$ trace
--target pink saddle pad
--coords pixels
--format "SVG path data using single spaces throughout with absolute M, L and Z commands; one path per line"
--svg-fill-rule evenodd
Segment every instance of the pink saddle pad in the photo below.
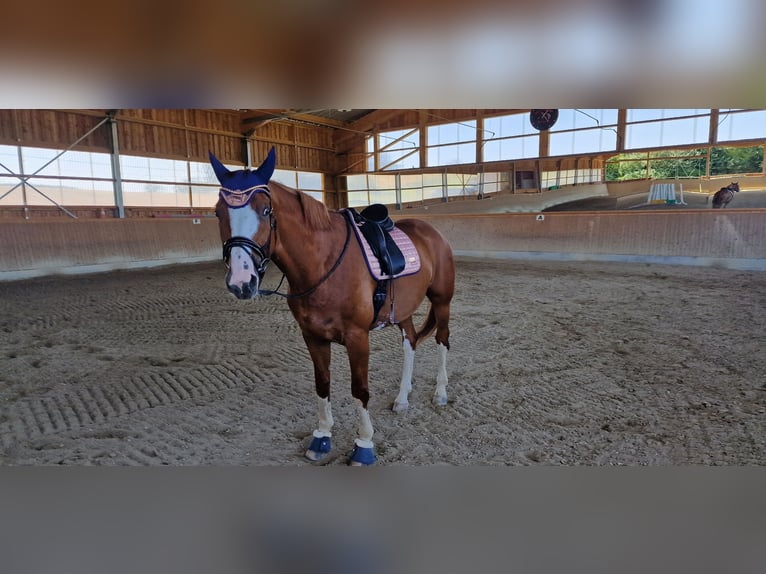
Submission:
M 394 278 L 415 274 L 420 270 L 420 258 L 416 248 L 412 241 L 401 229 L 395 227 L 390 232 L 391 237 L 401 251 L 404 257 L 405 265 L 404 269 L 393 277 Z M 368 268 L 373 278 L 377 280 L 387 279 L 391 276 L 382 274 L 380 263 L 373 253 L 369 244 L 356 225 L 351 225 L 354 229 L 356 236 L 362 248 Z

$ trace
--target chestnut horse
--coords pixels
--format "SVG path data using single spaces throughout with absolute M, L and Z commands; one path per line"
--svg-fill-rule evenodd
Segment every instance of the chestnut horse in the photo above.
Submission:
M 720 189 L 713 195 L 712 208 L 724 208 L 732 201 L 735 192 L 739 192 L 740 190 L 738 182 L 732 182 L 727 186 Z
M 273 147 L 261 166 L 255 170 L 229 170 L 210 152 L 210 160 L 221 187 L 216 209 L 227 270 L 225 279 L 227 287 L 238 299 L 249 299 L 277 292 L 260 290 L 267 263 L 273 261 L 290 283 L 288 293 L 283 295 L 298 324 L 313 363 L 318 406 L 318 424 L 305 456 L 312 461 L 320 460 L 330 451 L 333 420 L 330 401 L 330 376 L 331 342 L 346 346 L 351 374 L 351 391 L 359 414 L 359 430 L 349 463 L 353 465 L 374 464 L 373 428 L 368 410 L 369 331 L 374 327 L 397 325 L 403 334 L 404 363 L 399 390 L 392 409 L 397 412 L 407 409 L 416 346 L 435 330 L 439 361 L 433 402 L 437 405 L 447 405 L 447 384 L 446 359 L 449 346 L 449 323 L 450 305 L 454 292 L 455 269 L 451 247 L 437 230 L 424 221 L 412 219 L 399 220 L 395 224 L 414 242 L 422 265 L 417 273 L 394 279 L 378 317 L 373 317 L 373 296 L 377 282 L 370 274 L 346 213 L 328 209 L 320 202 L 301 192 L 270 180 L 277 156 Z M 427 296 L 430 305 L 424 324 L 416 331 L 412 316 Z

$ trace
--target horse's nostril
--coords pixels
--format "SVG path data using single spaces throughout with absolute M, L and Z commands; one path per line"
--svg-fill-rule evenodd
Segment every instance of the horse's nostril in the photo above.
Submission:
M 238 298 L 242 300 L 243 296 L 242 289 L 236 285 L 232 285 L 227 283 L 227 289 Z
M 258 290 L 258 278 L 253 274 L 249 283 L 242 286 L 242 290 L 243 292 L 244 298 L 253 298 L 256 294 Z
M 242 283 L 241 285 L 233 284 L 227 282 L 227 289 L 239 299 L 252 299 L 257 294 L 259 282 L 257 276 L 252 276 L 248 283 Z

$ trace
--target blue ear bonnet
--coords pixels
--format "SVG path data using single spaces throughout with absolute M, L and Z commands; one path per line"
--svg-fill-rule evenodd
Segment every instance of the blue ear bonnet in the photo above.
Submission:
M 275 148 L 272 147 L 263 163 L 255 170 L 240 170 L 230 171 L 218 160 L 212 152 L 209 152 L 210 161 L 218 180 L 223 188 L 228 191 L 242 191 L 249 190 L 255 187 L 266 186 L 271 178 L 275 168 L 276 158 Z

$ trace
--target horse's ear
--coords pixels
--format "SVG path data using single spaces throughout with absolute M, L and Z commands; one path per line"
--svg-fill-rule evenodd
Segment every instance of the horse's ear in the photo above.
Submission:
M 274 171 L 276 163 L 276 154 L 275 147 L 272 146 L 266 158 L 263 162 L 258 168 L 257 171 L 258 176 L 266 183 L 269 181 Z
M 209 151 L 209 157 L 211 164 L 218 179 L 221 184 L 223 184 L 225 178 L 231 173 L 215 156 L 212 151 Z

